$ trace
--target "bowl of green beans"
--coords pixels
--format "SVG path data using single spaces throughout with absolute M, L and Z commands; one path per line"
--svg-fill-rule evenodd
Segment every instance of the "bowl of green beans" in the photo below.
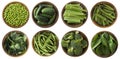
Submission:
M 38 55 L 43 56 L 51 56 L 52 55 L 57 51 L 59 43 L 58 38 L 54 33 L 48 30 L 43 30 L 41 31 L 40 31 L 34 35 L 32 42 L 32 45 L 34 50 Z
M 101 2 L 99 2 L 92 8 L 91 13 L 91 18 L 94 24 L 98 26 L 99 27 L 104 27 L 102 28 L 108 27 L 112 25 L 113 25 L 116 20 L 117 16 L 117 11 L 113 4 L 109 2 L 103 1 Z

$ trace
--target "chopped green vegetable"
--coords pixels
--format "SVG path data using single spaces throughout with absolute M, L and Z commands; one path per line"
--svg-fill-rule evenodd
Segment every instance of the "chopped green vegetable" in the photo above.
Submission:
M 42 27 L 46 26 L 49 27 L 49 26 L 54 24 L 56 20 L 58 13 L 54 5 L 50 3 L 43 2 L 35 6 L 34 10 L 33 11 L 33 18 L 35 19 L 33 19 L 37 25 Z
M 64 36 L 61 43 L 62 45 L 63 50 L 69 55 L 72 56 L 79 56 L 83 54 L 86 50 L 88 46 L 88 42 L 85 36 L 85 35 L 78 31 L 72 31 L 70 32 L 69 32 L 66 34 Z
M 13 2 L 9 4 L 5 7 L 5 8 L 3 12 L 3 17 L 6 24 L 12 27 L 17 28 L 23 26 L 27 21 L 29 16 L 29 12 L 25 5 L 21 4 L 23 3 L 17 2 Z
M 96 4 L 92 10 L 92 16 L 91 16 L 93 21 L 99 26 L 106 27 L 112 25 L 115 21 L 117 14 L 116 16 L 116 11 L 112 4 L 107 2 L 101 2 L 97 4 Z
M 21 32 L 17 31 L 13 31 L 9 33 L 5 36 L 2 44 L 3 44 L 3 48 L 7 54 L 11 55 L 12 56 L 19 56 L 23 54 L 27 51 L 28 45 L 28 43 L 26 35 Z
M 118 43 L 115 37 L 109 32 L 101 32 L 97 34 L 93 37 L 91 45 L 93 52 L 99 56 L 104 57 L 108 57 L 115 53 L 116 49 L 117 49 Z
M 55 52 L 57 51 L 58 45 L 58 40 L 57 36 L 53 33 L 49 31 L 41 31 L 37 33 L 33 38 L 33 47 L 36 53 L 37 53 L 42 56 L 49 56 Z
M 87 18 L 87 11 L 83 5 L 79 3 L 68 3 L 70 4 L 66 4 L 65 7 L 63 14 L 63 18 L 65 22 L 69 25 L 76 24 L 82 25 L 84 23 Z

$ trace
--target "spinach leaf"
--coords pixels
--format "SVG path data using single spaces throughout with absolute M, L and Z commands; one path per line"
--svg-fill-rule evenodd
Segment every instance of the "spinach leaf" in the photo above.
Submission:
M 94 37 L 93 37 L 91 45 L 93 52 L 97 54 L 98 56 L 103 57 L 108 57 L 115 53 L 116 50 L 118 45 L 117 41 L 115 37 L 114 35 L 113 37 L 113 34 L 109 32 L 104 31 L 102 32 L 97 33 Z

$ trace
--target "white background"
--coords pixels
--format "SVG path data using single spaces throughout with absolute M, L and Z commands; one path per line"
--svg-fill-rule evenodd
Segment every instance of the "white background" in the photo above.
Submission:
M 102 31 L 109 31 L 113 33 L 117 38 L 118 39 L 118 43 L 120 43 L 120 15 L 119 16 L 120 12 L 120 0 L 75 0 L 80 2 L 82 3 L 87 7 L 88 11 L 88 18 L 84 25 L 80 27 L 76 28 L 72 28 L 65 25 L 62 20 L 61 17 L 61 12 L 65 4 L 73 0 L 0 0 L 0 58 L 3 59 L 89 59 L 87 58 L 92 59 L 102 59 L 102 58 L 97 56 L 93 53 L 91 49 L 91 44 L 90 46 L 92 38 L 97 32 Z M 85 54 L 84 54 L 81 56 L 77 57 L 73 57 L 69 56 L 66 54 L 64 52 L 61 47 L 61 40 L 64 34 L 72 30 L 78 30 L 82 32 L 87 36 L 89 43 L 88 49 Z M 32 39 L 36 32 L 41 31 L 42 30 L 50 30 L 56 34 L 58 36 L 59 40 L 59 46 L 57 52 L 52 55 L 52 56 L 47 57 L 43 57 L 34 52 L 33 48 L 32 47 Z M 8 3 L 12 2 L 14 1 L 18 1 L 23 3 L 28 7 L 30 14 L 28 22 L 22 27 L 20 28 L 12 28 L 6 25 L 3 20 L 2 16 L 2 12 L 4 8 Z M 118 13 L 119 13 L 116 21 L 113 25 L 107 28 L 102 28 L 98 27 L 92 23 L 90 15 L 91 10 L 93 6 L 94 5 L 99 2 L 101 1 L 107 1 L 112 3 L 116 8 Z M 6 54 L 3 49 L 2 46 L 2 42 L 4 35 L 10 31 L 14 31 L 12 30 L 18 30 L 23 32 L 28 36 L 29 40 L 29 47 L 26 53 L 23 55 L 19 57 L 12 57 Z M 47 1 L 51 2 L 55 5 L 56 5 L 59 11 L 59 17 L 57 23 L 53 26 L 49 28 L 43 28 L 39 27 L 33 22 L 32 15 L 32 11 L 35 5 L 43 1 Z M 118 44 L 118 48 L 116 52 L 111 57 L 105 58 L 108 59 L 118 59 L 120 55 L 120 48 Z

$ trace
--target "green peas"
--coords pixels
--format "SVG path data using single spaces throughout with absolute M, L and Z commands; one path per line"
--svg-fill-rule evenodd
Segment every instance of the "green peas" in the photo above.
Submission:
M 27 22 L 29 15 L 29 14 L 28 10 L 26 6 L 19 2 L 11 2 L 13 3 L 9 3 L 5 8 L 3 12 L 3 18 L 6 24 L 10 26 L 10 27 L 17 28 L 21 27 Z

